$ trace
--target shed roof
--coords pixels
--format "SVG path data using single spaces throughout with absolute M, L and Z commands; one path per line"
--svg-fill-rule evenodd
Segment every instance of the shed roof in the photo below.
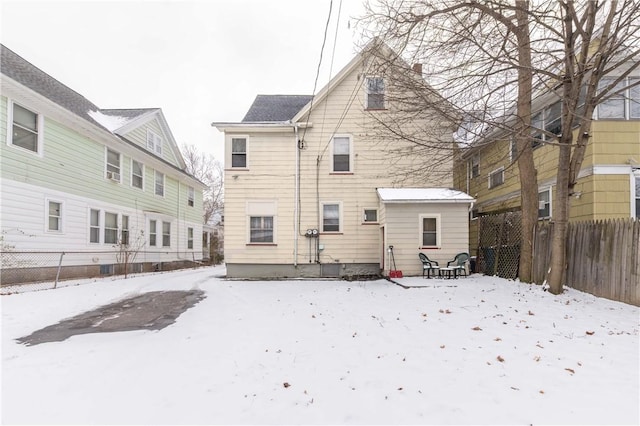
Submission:
M 290 120 L 314 97 L 310 95 L 257 95 L 253 103 L 241 122 L 282 122 Z
M 475 201 L 474 198 L 461 191 L 449 188 L 377 188 L 378 197 L 384 202 L 405 203 L 425 202 L 442 203 L 471 203 Z

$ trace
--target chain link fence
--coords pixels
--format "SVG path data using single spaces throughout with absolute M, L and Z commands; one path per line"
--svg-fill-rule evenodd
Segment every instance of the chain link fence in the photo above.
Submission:
M 0 251 L 0 294 L 8 294 L 20 291 L 56 288 L 61 282 L 67 282 L 71 280 L 90 280 L 97 277 L 118 276 L 127 276 L 131 274 L 146 272 L 154 272 L 197 267 L 210 264 L 209 259 L 203 259 L 202 253 L 192 251 L 188 252 L 147 251 L 138 252 L 123 250 L 115 251 L 69 252 Z
M 479 217 L 479 238 L 478 257 L 475 271 L 490 275 L 495 275 L 503 278 L 512 279 L 517 278 L 518 274 L 520 251 L 520 246 L 522 238 L 522 216 L 520 211 L 515 211 Z

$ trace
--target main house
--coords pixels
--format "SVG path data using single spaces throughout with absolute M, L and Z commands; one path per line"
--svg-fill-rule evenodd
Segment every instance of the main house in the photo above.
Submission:
M 468 212 L 473 199 L 462 192 L 449 189 L 453 183 L 452 155 L 454 124 L 434 110 L 412 119 L 396 100 L 394 78 L 411 78 L 423 85 L 425 96 L 436 96 L 425 84 L 420 73 L 403 63 L 385 46 L 373 41 L 314 96 L 292 95 L 258 95 L 241 122 L 212 123 L 225 134 L 225 259 L 228 277 L 337 277 L 386 274 L 391 269 L 400 269 L 406 274 L 420 274 L 423 268 L 417 253 L 421 252 L 444 264 L 458 253 L 468 251 Z M 398 125 L 414 129 L 432 144 L 418 144 L 391 131 Z
M 188 173 L 183 159 L 161 109 L 101 109 L 82 96 L 31 64 L 6 47 L 1 45 L 0 116 L 2 271 L 2 284 L 55 278 L 61 265 L 59 278 L 83 277 L 123 272 L 121 264 L 129 261 L 128 271 L 167 269 L 202 258 L 202 193 L 204 185 Z
M 591 134 L 584 159 L 571 200 L 570 221 L 584 221 L 636 217 L 640 217 L 640 84 L 640 73 L 637 69 L 620 84 L 624 90 L 597 106 L 593 118 Z M 472 254 L 476 254 L 478 243 L 478 230 L 477 217 L 497 213 L 520 210 L 520 182 L 517 164 L 517 153 L 514 140 L 496 130 L 478 140 L 461 154 L 455 168 L 455 187 L 467 192 L 477 199 L 471 217 L 470 234 Z M 538 216 L 540 220 L 548 220 L 552 218 L 558 161 L 558 150 L 556 146 L 546 143 L 554 139 L 553 134 L 559 134 L 561 127 L 561 104 L 558 93 L 549 92 L 540 94 L 533 102 L 532 137 L 534 161 L 537 170 L 539 207 Z M 604 88 L 612 82 L 613 76 L 602 78 L 601 84 Z

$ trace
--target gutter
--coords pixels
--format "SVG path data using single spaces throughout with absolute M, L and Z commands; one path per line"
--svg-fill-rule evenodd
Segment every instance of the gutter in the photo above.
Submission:
M 299 232 L 299 221 L 298 217 L 299 213 L 299 202 L 300 180 L 300 152 L 298 126 L 297 124 L 293 124 L 295 141 L 294 139 L 294 146 L 296 151 L 294 197 L 294 268 L 297 268 Z

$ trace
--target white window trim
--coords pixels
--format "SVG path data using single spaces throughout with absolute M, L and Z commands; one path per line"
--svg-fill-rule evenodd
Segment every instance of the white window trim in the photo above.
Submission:
M 365 224 L 378 224 L 379 222 L 379 209 L 376 207 L 364 207 L 362 211 L 362 223 Z M 376 212 L 376 220 L 374 221 L 367 221 L 366 218 L 366 211 L 368 210 L 375 210 Z
M 187 241 L 186 242 L 186 249 L 189 250 L 194 250 L 194 242 L 195 228 L 193 227 L 187 227 L 186 236 Z M 191 235 L 189 235 L 189 231 L 191 231 Z M 191 243 L 191 247 L 189 247 L 189 243 Z
M 159 156 L 162 156 L 163 146 L 163 139 L 161 136 L 149 129 L 147 129 L 147 138 L 146 140 L 147 150 Z
M 195 205 L 195 188 L 191 186 L 188 186 L 187 189 L 187 206 L 190 207 L 194 207 Z
M 103 243 L 103 237 L 102 233 L 104 222 L 104 214 L 102 209 L 89 207 L 87 211 L 87 240 L 88 244 L 93 245 L 98 245 Z M 91 214 L 92 210 L 97 211 L 98 213 L 98 227 L 97 225 L 98 233 L 98 241 L 96 242 L 91 241 L 91 230 L 93 226 L 91 222 Z
M 228 169 L 235 170 L 249 170 L 250 152 L 250 140 L 249 135 L 232 134 L 228 136 L 227 142 L 228 144 L 228 150 L 225 151 L 229 153 L 227 158 L 228 162 Z M 232 149 L 233 145 L 233 139 L 245 139 L 245 167 L 234 167 L 232 162 L 233 160 L 233 153 Z
M 472 155 L 470 159 L 468 161 L 468 167 L 469 167 L 468 171 L 469 175 L 468 174 L 469 179 L 472 179 L 476 177 L 480 176 L 480 155 L 481 154 L 477 153 Z M 477 164 L 477 173 L 474 173 L 473 168 L 474 168 L 474 164 Z
M 379 111 L 387 109 L 387 83 L 386 79 L 382 76 L 378 75 L 365 75 L 364 80 L 364 109 L 370 111 Z M 369 108 L 369 93 L 370 95 L 368 84 L 368 79 L 376 79 L 379 78 L 383 80 L 384 89 L 382 93 L 383 95 L 383 104 L 381 108 Z
M 159 223 L 161 223 L 161 246 L 162 248 L 171 247 L 172 239 L 172 233 L 173 235 L 172 228 L 173 228 L 171 220 L 163 220 Z M 164 236 L 165 238 L 164 227 L 165 223 L 169 223 L 169 244 L 167 245 L 164 244 Z M 158 242 L 157 238 L 155 242 Z
M 118 245 L 121 227 L 120 216 L 122 216 L 118 213 L 110 211 L 101 211 L 102 219 L 102 243 L 110 245 Z M 106 233 L 107 229 L 113 230 L 115 228 L 107 228 L 106 223 L 106 215 L 109 214 L 115 215 L 116 219 L 116 226 L 115 230 L 116 240 L 115 242 L 106 242 Z
M 52 198 L 45 198 L 45 215 L 44 230 L 46 233 L 58 235 L 63 234 L 65 229 L 64 224 L 64 202 L 58 199 Z M 60 205 L 60 209 L 59 224 L 60 230 L 53 230 L 49 229 L 49 214 L 50 202 L 59 203 Z
M 145 164 L 132 158 L 130 164 L 131 173 L 130 178 L 130 186 L 135 189 L 144 191 L 145 185 Z M 142 167 L 142 172 L 141 170 L 142 176 L 142 186 L 143 187 L 139 188 L 133 185 L 134 172 L 134 168 L 133 166 L 134 162 L 135 162 L 139 163 Z M 155 188 L 154 186 L 154 190 L 155 192 Z
M 44 116 L 40 112 L 29 107 L 27 107 L 20 103 L 8 98 L 7 101 L 7 115 L 6 142 L 8 146 L 19 151 L 40 157 L 44 157 Z M 37 152 L 35 152 L 13 144 L 13 105 L 16 104 L 25 109 L 37 115 Z
M 158 242 L 159 242 L 158 235 L 158 228 L 159 228 L 158 224 L 163 222 L 160 218 L 152 217 L 147 219 L 148 238 L 146 240 L 146 245 L 149 247 L 159 247 Z M 155 221 L 155 230 L 152 234 L 150 223 L 151 225 L 151 221 Z M 155 244 L 151 244 L 151 235 L 155 235 Z M 160 235 L 162 235 L 161 232 Z
M 538 216 L 538 220 L 542 220 L 551 218 L 553 213 L 553 196 L 552 187 L 548 187 L 542 189 L 538 191 L 538 194 L 545 193 L 543 192 L 548 192 L 549 194 L 549 215 L 547 216 Z M 540 210 L 540 208 L 537 209 Z
M 324 201 L 320 203 L 321 220 L 320 223 L 320 228 L 319 232 L 322 234 L 338 234 L 342 233 L 344 228 L 343 217 L 343 203 L 340 201 Z M 339 218 L 338 216 L 339 224 L 338 231 L 324 231 L 324 205 L 338 205 L 339 213 Z
M 330 160 L 330 174 L 354 174 L 354 160 L 353 143 L 353 139 L 352 135 L 348 134 L 337 134 L 333 136 L 330 145 L 330 153 L 331 151 Z M 334 142 L 335 138 L 347 138 L 349 142 L 349 171 L 335 171 L 334 166 Z
M 104 173 L 105 179 L 122 184 L 122 169 L 123 171 L 122 162 L 123 157 L 121 153 L 106 146 L 105 145 L 104 156 L 105 161 L 104 166 Z M 108 171 L 108 156 L 109 150 L 118 155 L 118 169 L 117 176 L 113 176 L 113 172 Z
M 154 174 L 153 191 L 154 195 L 160 197 L 164 198 L 166 193 L 166 177 L 165 173 L 163 173 L 157 170 L 154 170 Z M 162 194 L 158 194 L 156 188 L 157 177 L 158 173 L 162 174 Z
M 488 189 L 493 189 L 504 184 L 505 182 L 504 171 L 504 167 L 498 167 L 500 168 L 494 170 L 488 174 Z M 502 177 L 502 181 L 501 183 L 494 186 L 492 186 L 492 176 L 496 174 L 497 173 L 501 173 Z
M 246 221 L 246 245 L 277 245 L 278 241 L 277 239 L 278 231 L 278 215 L 277 217 L 278 205 L 277 200 L 269 199 L 254 199 L 246 201 L 245 209 Z M 251 242 L 251 225 L 250 218 L 253 217 L 273 217 L 273 242 Z
M 435 248 L 440 249 L 442 246 L 441 216 L 442 214 L 419 214 L 419 224 L 418 247 L 423 248 Z M 436 246 L 427 246 L 423 245 L 423 231 L 424 233 L 423 224 L 423 218 L 436 218 Z

